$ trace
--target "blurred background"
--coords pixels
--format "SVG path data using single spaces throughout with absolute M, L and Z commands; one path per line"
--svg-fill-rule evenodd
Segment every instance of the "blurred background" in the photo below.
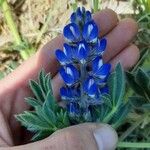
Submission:
M 64 26 L 69 20 L 68 19 L 72 11 L 78 6 L 85 6 L 87 9 L 92 10 L 93 13 L 102 9 L 106 8 L 110 8 L 117 12 L 120 18 L 125 18 L 123 17 L 129 16 L 137 20 L 139 24 L 139 32 L 137 37 L 134 41 L 138 44 L 143 56 L 147 51 L 142 50 L 150 48 L 150 0 L 0 0 L 0 78 L 2 78 L 11 71 L 18 66 L 21 62 L 29 57 L 38 50 L 41 46 L 55 37 L 60 33 L 61 33 Z

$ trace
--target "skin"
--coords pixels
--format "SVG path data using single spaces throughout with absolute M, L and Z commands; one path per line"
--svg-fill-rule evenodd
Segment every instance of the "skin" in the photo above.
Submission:
M 24 146 L 19 147 L 12 147 L 15 145 L 19 145 L 23 144 L 30 135 L 23 130 L 18 122 L 15 121 L 14 115 L 22 112 L 25 110 L 29 109 L 24 101 L 24 97 L 32 96 L 30 89 L 28 87 L 28 79 L 36 79 L 38 73 L 41 68 L 45 68 L 47 72 L 51 72 L 52 78 L 53 89 L 55 97 L 59 100 L 59 88 L 62 86 L 63 82 L 61 78 L 57 72 L 59 67 L 59 65 L 55 58 L 55 49 L 61 49 L 64 41 L 62 35 L 60 35 L 47 44 L 42 48 L 34 55 L 26 61 L 10 74 L 2 80 L 0 82 L 0 124 L 1 122 L 0 129 L 0 150 L 6 149 L 2 147 L 9 147 L 11 149 L 19 149 L 19 150 L 28 148 L 29 149 L 33 149 L 33 144 L 28 144 Z M 105 62 L 110 62 L 113 68 L 118 61 L 120 61 L 124 68 L 128 69 L 134 66 L 139 58 L 139 49 L 132 43 L 133 37 L 137 34 L 138 30 L 137 24 L 134 20 L 127 18 L 119 21 L 116 13 L 109 9 L 100 11 L 94 15 L 94 19 L 100 30 L 100 37 L 104 36 L 107 38 L 108 44 L 103 58 Z M 64 139 L 59 136 L 54 140 L 50 136 L 51 141 L 52 149 L 56 150 L 57 148 L 53 145 L 56 145 L 58 138 L 59 142 L 63 143 Z M 37 147 L 42 142 L 37 142 Z M 73 136 L 70 133 L 69 136 Z M 36 149 L 40 149 L 40 145 L 39 147 Z M 78 141 L 76 137 L 76 141 Z

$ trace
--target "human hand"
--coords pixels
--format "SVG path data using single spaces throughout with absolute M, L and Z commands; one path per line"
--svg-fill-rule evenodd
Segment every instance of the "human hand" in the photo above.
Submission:
M 62 36 L 59 36 L 47 44 L 32 57 L 26 61 L 12 73 L 2 80 L 0 82 L 0 120 L 1 124 L 0 129 L 0 146 L 12 146 L 17 144 L 21 144 L 27 138 L 26 134 L 15 120 L 14 115 L 19 113 L 29 108 L 25 103 L 23 99 L 31 94 L 28 85 L 28 80 L 31 79 L 36 78 L 37 74 L 41 68 L 45 68 L 47 72 L 51 72 L 52 78 L 53 88 L 54 94 L 58 99 L 59 95 L 59 89 L 63 82 L 60 77 L 57 73 L 59 66 L 55 58 L 55 49 L 62 48 L 63 42 L 64 42 Z M 94 19 L 100 29 L 100 36 L 104 36 L 107 38 L 108 44 L 106 49 L 106 53 L 104 55 L 104 61 L 107 62 L 109 61 L 112 65 L 113 68 L 118 61 L 121 62 L 125 69 L 132 67 L 137 61 L 139 57 L 139 51 L 137 47 L 131 43 L 132 39 L 136 35 L 137 31 L 137 24 L 133 20 L 129 19 L 124 19 L 118 22 L 117 15 L 112 11 L 108 9 L 97 13 L 94 15 Z M 54 139 L 50 135 L 48 142 L 48 145 Z M 57 141 L 60 142 L 58 138 L 61 138 L 61 134 L 57 134 L 59 135 L 53 144 Z M 71 138 L 70 138 L 68 144 L 75 141 Z M 41 146 L 37 145 L 43 141 L 36 143 L 37 149 Z M 28 146 L 33 144 L 28 144 L 30 145 L 21 146 L 30 149 Z M 65 140 L 63 140 L 62 143 L 66 144 Z M 67 131 L 66 130 L 70 133 L 67 128 L 63 130 Z M 75 144 L 78 140 L 76 137 L 75 142 Z M 15 149 L 17 147 L 11 147 Z

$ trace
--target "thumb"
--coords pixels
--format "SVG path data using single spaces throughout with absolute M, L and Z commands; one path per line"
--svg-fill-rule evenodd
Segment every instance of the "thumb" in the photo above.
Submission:
M 88 123 L 78 125 L 69 127 L 58 131 L 53 134 L 49 137 L 41 141 L 25 145 L 9 148 L 9 150 L 25 150 L 29 149 L 44 150 L 44 149 L 51 150 L 95 150 L 114 150 L 116 147 L 117 142 L 118 138 L 117 134 L 116 134 L 115 130 L 108 125 L 104 124 Z

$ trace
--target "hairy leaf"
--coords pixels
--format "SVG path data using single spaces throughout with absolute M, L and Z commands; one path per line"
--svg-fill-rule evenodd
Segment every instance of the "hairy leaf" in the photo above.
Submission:
M 120 105 L 122 101 L 124 95 L 125 89 L 125 79 L 123 69 L 120 63 L 118 64 L 117 65 L 114 72 L 111 74 L 108 80 L 108 85 L 110 90 L 110 94 L 113 102 L 113 105 Z
M 43 92 L 43 91 L 39 85 L 36 81 L 30 80 L 29 84 L 31 89 L 33 93 L 37 99 L 38 101 L 42 101 L 42 103 L 45 99 L 45 96 Z
M 26 98 L 25 97 L 25 101 L 31 106 L 35 108 L 39 106 L 42 106 L 42 102 L 37 100 L 37 99 L 30 97 Z

